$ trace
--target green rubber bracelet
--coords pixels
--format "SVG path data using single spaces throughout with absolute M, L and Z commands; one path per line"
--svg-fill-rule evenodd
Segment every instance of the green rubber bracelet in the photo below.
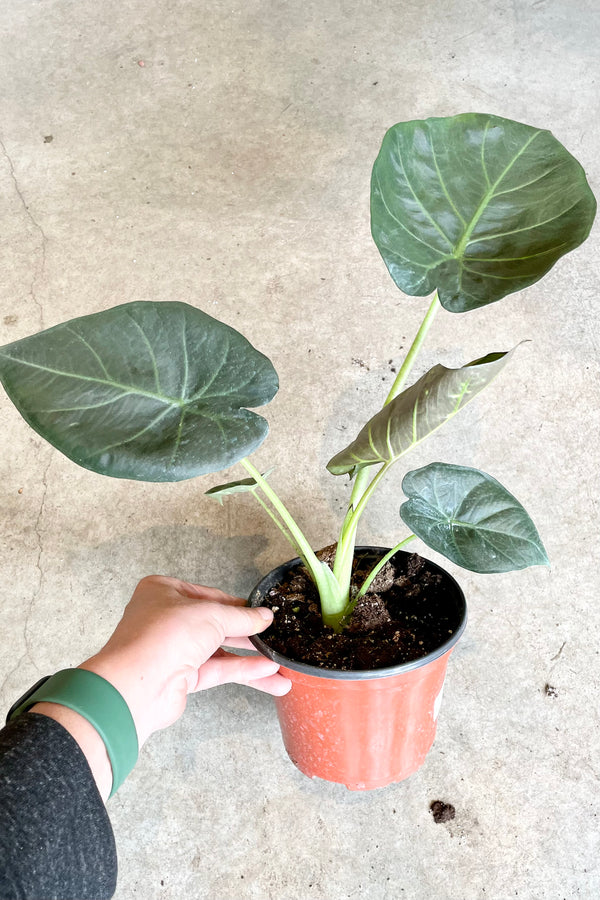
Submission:
M 10 716 L 11 720 L 25 712 L 37 703 L 44 702 L 56 703 L 74 710 L 91 723 L 104 742 L 112 768 L 113 780 L 111 798 L 134 767 L 138 757 L 139 749 L 136 727 L 129 708 L 122 696 L 113 685 L 97 674 L 84 669 L 75 668 L 60 671 L 51 677 L 20 706 L 13 710 Z

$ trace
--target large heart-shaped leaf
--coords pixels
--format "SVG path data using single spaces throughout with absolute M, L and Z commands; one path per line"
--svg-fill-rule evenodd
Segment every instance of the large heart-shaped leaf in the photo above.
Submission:
M 464 114 L 452 117 L 411 121 L 397 124 L 387 132 L 373 169 L 371 196 L 372 235 L 396 284 L 406 294 L 424 296 L 437 289 L 442 306 L 455 313 L 486 305 L 538 281 L 563 254 L 578 246 L 588 236 L 597 206 L 581 165 L 550 132 L 489 114 Z
M 440 463 L 434 463 L 408 473 L 403 480 L 402 488 L 410 499 L 401 506 L 400 515 L 409 528 L 430 547 L 460 566 L 478 573 L 500 573 L 537 565 L 548 565 L 547 555 L 534 524 L 520 503 L 497 481 L 489 475 L 473 468 Z
M 256 449 L 269 431 L 265 419 L 243 407 L 260 407 L 272 399 L 279 385 L 272 363 L 235 330 L 187 304 L 176 302 L 134 302 L 73 320 L 0 348 L 0 377 L 7 392 L 25 419 L 38 433 L 76 463 L 101 474 L 144 481 L 176 481 L 225 468 Z
M 369 420 L 352 443 L 333 457 L 327 465 L 328 470 L 335 475 L 353 473 L 355 469 L 370 465 L 389 462 L 397 459 L 450 419 L 490 383 L 505 365 L 513 351 L 506 353 L 494 353 L 456 369 L 450 369 L 438 364 L 421 377 L 416 383 L 401 393 Z

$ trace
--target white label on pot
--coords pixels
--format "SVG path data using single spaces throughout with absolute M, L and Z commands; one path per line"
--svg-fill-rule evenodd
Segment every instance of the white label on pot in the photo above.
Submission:
M 442 698 L 445 680 L 444 681 L 441 688 L 434 702 L 433 717 L 434 721 L 436 721 L 438 716 Z

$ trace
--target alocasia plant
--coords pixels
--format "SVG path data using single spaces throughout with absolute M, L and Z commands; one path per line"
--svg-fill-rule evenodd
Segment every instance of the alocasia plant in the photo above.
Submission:
M 287 537 L 318 585 L 324 623 L 342 630 L 357 600 L 389 557 L 416 536 L 457 564 L 476 572 L 502 572 L 548 562 L 535 526 L 519 502 L 491 476 L 471 468 L 437 462 L 405 474 L 400 515 L 412 533 L 400 540 L 360 586 L 351 589 L 352 564 L 358 525 L 368 501 L 394 463 L 448 421 L 492 381 L 507 364 L 512 352 L 496 351 L 454 370 L 438 364 L 409 387 L 404 386 L 439 305 L 456 314 L 488 305 L 539 280 L 561 256 L 586 240 L 597 207 L 581 166 L 548 131 L 490 115 L 468 114 L 401 123 L 388 130 L 373 168 L 371 198 L 372 234 L 393 280 L 406 295 L 433 295 L 426 315 L 385 402 L 349 445 L 329 460 L 328 471 L 353 479 L 351 498 L 340 531 L 333 567 L 321 561 L 268 480 L 248 458 L 268 434 L 267 422 L 252 410 L 269 402 L 278 388 L 277 376 L 269 360 L 236 331 L 185 303 L 133 302 L 65 323 L 0 348 L 0 376 L 7 392 L 31 427 L 80 466 L 110 476 L 148 481 L 177 481 L 220 470 L 239 461 L 249 476 L 206 491 L 216 498 L 243 491 L 252 493 Z

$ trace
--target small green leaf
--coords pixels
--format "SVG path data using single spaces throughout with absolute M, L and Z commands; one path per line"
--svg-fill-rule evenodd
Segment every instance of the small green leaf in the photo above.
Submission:
M 450 369 L 438 364 L 378 412 L 363 428 L 355 440 L 331 459 L 327 466 L 331 473 L 337 475 L 349 473 L 352 478 L 355 469 L 370 465 L 396 460 L 451 418 L 489 384 L 506 364 L 513 351 L 494 353 L 456 369 Z
M 407 526 L 431 548 L 465 569 L 480 573 L 498 573 L 521 569 L 534 565 L 548 565 L 548 557 L 534 524 L 522 505 L 493 477 L 476 469 L 437 462 L 407 473 L 401 486 L 409 499 L 401 506 L 400 515 Z
M 278 380 L 271 362 L 236 331 L 188 304 L 176 302 L 134 302 L 73 320 L 0 348 L 0 377 L 7 392 L 25 419 L 38 433 L 76 463 L 101 474 L 144 481 L 178 481 L 225 468 L 257 449 L 267 435 L 267 421 L 247 408 L 265 405 L 277 392 Z
M 372 236 L 396 285 L 408 295 L 425 296 L 437 289 L 441 303 L 448 311 L 461 312 L 483 306 L 537 282 L 561 256 L 580 245 L 589 234 L 597 206 L 581 165 L 549 131 L 491 115 L 471 113 L 452 117 L 410 121 L 396 124 L 386 134 L 373 168 L 371 191 Z
M 223 504 L 222 496 L 238 493 L 253 492 L 257 485 L 257 481 L 251 477 L 244 479 L 230 482 L 215 486 L 204 493 L 214 498 Z M 261 476 L 266 479 L 273 470 L 269 469 Z

